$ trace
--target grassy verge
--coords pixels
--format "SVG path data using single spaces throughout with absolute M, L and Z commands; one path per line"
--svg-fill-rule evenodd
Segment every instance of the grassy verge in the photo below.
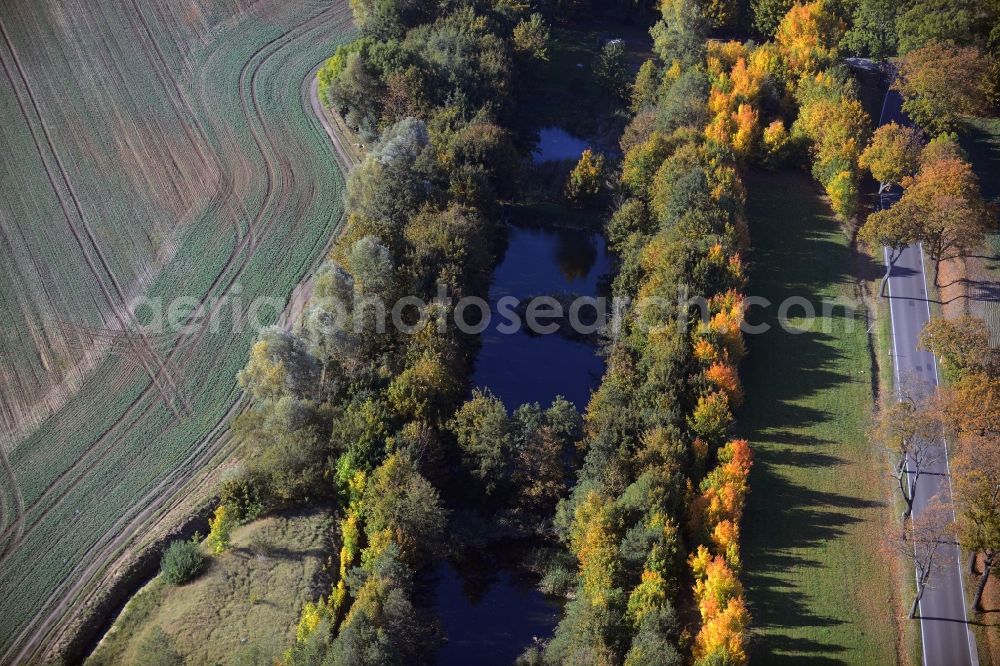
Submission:
M 1000 299 L 996 287 L 1000 282 L 1000 229 L 995 229 L 988 236 L 982 252 L 977 256 L 966 260 L 970 280 L 978 284 L 972 287 L 968 306 L 971 314 L 985 320 L 991 332 L 991 340 L 994 345 L 1000 345 Z M 982 192 L 985 198 L 1000 210 L 1000 118 L 980 118 L 966 121 L 960 134 L 960 142 L 969 157 L 975 172 L 979 179 Z
M 879 407 L 884 407 L 895 398 L 895 385 L 892 328 L 889 300 L 877 297 L 870 300 L 870 306 L 876 314 L 873 343 L 878 369 Z M 916 591 L 915 579 L 908 562 L 898 558 L 894 563 L 894 569 L 896 588 L 900 593 L 896 615 L 900 619 L 899 630 L 900 651 L 904 655 L 899 659 L 903 663 L 922 664 L 922 642 L 919 622 L 910 619 L 905 615 Z M 891 515 L 898 525 L 906 504 L 896 491 L 892 495 Z M 877 296 L 878 281 L 873 281 L 870 291 Z M 887 460 L 882 464 L 889 464 Z
M 1000 118 L 977 118 L 967 120 L 960 134 L 960 143 L 972 162 L 974 170 L 979 178 L 982 191 L 987 200 L 996 203 L 1000 203 Z
M 982 192 L 985 198 L 994 205 L 1000 207 L 1000 118 L 982 118 L 967 120 L 960 134 L 960 142 L 967 154 L 979 179 Z M 987 589 L 984 606 L 993 612 L 980 615 L 973 624 L 982 663 L 1000 663 L 1000 621 L 996 617 L 996 610 L 1000 605 L 1000 588 L 995 581 Z M 972 268 L 970 278 L 982 283 L 1000 283 L 1000 230 L 995 230 L 988 237 L 980 257 L 972 259 L 967 262 Z M 1000 344 L 1000 302 L 993 291 L 991 300 L 974 300 L 969 303 L 971 315 L 983 318 L 991 332 L 991 342 L 995 345 Z M 970 604 L 978 580 L 977 576 L 967 576 L 965 588 Z
M 748 401 L 740 414 L 740 430 L 753 444 L 756 456 L 745 522 L 745 578 L 755 626 L 752 658 L 765 663 L 894 663 L 897 659 L 894 581 L 878 545 L 889 518 L 885 499 L 889 491 L 882 460 L 866 436 L 873 405 L 872 371 L 863 306 L 855 296 L 850 243 L 807 177 L 794 172 L 774 175 L 754 174 L 748 181 L 748 212 L 755 249 L 749 294 L 771 300 L 769 309 L 751 311 L 750 320 L 772 325 L 767 333 L 749 336 L 749 354 L 742 367 Z M 795 295 L 818 305 L 827 298 L 856 304 L 856 317 L 840 308 L 819 317 L 810 331 L 794 334 L 777 327 L 778 304 Z
M 211 560 L 208 571 L 191 583 L 178 587 L 167 586 L 158 576 L 132 599 L 102 643 L 86 663 L 93 665 L 144 663 L 149 656 L 143 653 L 143 644 L 158 627 L 165 633 L 174 649 L 190 663 L 231 663 L 234 658 L 243 657 L 251 663 L 269 663 L 293 642 L 299 612 L 304 602 L 311 599 L 313 587 L 331 550 L 328 539 L 332 531 L 332 519 L 326 511 L 271 516 L 242 527 L 234 532 L 231 550 Z

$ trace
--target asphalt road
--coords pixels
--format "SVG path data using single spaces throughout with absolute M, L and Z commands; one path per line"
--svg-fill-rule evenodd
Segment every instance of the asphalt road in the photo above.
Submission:
M 937 390 L 938 380 L 936 360 L 929 352 L 918 349 L 919 334 L 931 317 L 924 270 L 922 249 L 917 244 L 905 249 L 892 268 L 888 284 L 892 325 L 894 367 L 897 390 L 915 399 L 929 395 Z M 959 547 L 949 544 L 939 553 L 939 566 L 934 570 L 919 606 L 923 651 L 923 663 L 927 666 L 979 666 L 974 637 L 968 622 Z M 946 444 L 942 441 L 938 461 L 921 474 L 916 490 L 913 508 L 913 520 L 919 522 L 931 499 L 936 496 L 947 505 L 951 505 L 951 486 Z M 901 110 L 902 101 L 898 93 L 890 91 L 886 98 L 879 123 L 913 124 Z M 882 206 L 888 206 L 899 194 L 891 192 L 882 196 Z

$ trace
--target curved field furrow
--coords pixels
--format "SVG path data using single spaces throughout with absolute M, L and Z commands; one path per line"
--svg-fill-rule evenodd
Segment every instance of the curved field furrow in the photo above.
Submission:
M 101 291 L 124 331 L 132 328 L 131 315 L 118 304 L 128 301 L 126 294 L 103 253 L 86 218 L 79 199 L 67 175 L 65 167 L 54 144 L 30 83 L 25 73 L 16 50 L 10 39 L 2 18 L 0 18 L 0 33 L 13 59 L 14 65 L 35 114 L 28 115 L 6 63 L 3 68 L 18 98 L 18 103 L 30 127 L 32 115 L 37 118 L 49 152 L 55 161 L 62 183 L 68 193 L 89 244 L 101 266 L 101 273 L 97 269 L 65 204 L 46 164 L 49 180 L 53 187 L 72 234 L 79 244 L 88 266 L 93 274 Z M 158 358 L 139 328 L 140 340 L 138 344 L 130 335 L 129 343 L 135 346 L 137 354 L 169 408 L 178 414 L 170 392 L 176 393 L 176 386 L 172 386 L 169 392 L 160 384 L 159 376 L 164 370 Z M 33 128 L 31 132 L 40 156 L 45 163 L 44 151 Z M 110 280 L 117 295 L 117 299 L 110 294 L 103 280 L 104 275 Z M 159 371 L 152 369 L 145 355 L 146 350 L 150 353 L 153 365 L 160 365 Z M 190 414 L 190 406 L 185 404 L 181 395 L 182 404 Z M 167 382 L 173 384 L 169 374 L 165 372 Z
M 284 173 L 293 174 L 292 167 L 287 159 L 281 159 L 280 167 L 275 167 L 274 158 L 275 146 L 271 145 L 266 136 L 250 124 L 258 150 L 267 165 L 267 184 L 264 203 L 250 226 L 251 230 L 260 224 L 275 193 L 272 183 Z M 92 460 L 82 471 L 75 465 L 69 468 L 54 481 L 39 500 L 29 506 L 29 511 L 43 501 L 53 501 L 38 518 L 37 524 L 50 513 L 61 500 L 75 487 L 75 483 L 63 484 L 67 476 L 75 473 L 80 480 L 102 460 L 102 456 Z M 253 90 L 256 84 L 256 74 L 265 63 L 279 51 L 274 51 L 255 67 L 247 84 L 250 60 L 241 73 L 241 92 L 246 86 L 251 90 L 248 96 L 240 95 L 248 120 L 255 117 L 262 123 L 263 115 Z M 236 249 L 246 253 L 236 272 L 222 288 L 222 295 L 226 294 L 247 268 L 250 255 L 256 248 L 259 241 L 254 240 L 255 234 L 249 233 Z M 177 353 L 185 349 L 190 352 L 180 358 L 180 371 L 189 359 L 192 345 L 198 342 L 207 329 L 203 326 L 199 328 L 193 340 L 178 339 L 165 362 L 173 362 Z M 130 414 L 133 408 L 148 396 L 148 389 L 132 404 L 126 414 L 107 431 L 101 437 L 87 453 L 106 441 L 111 434 Z M 316 31 L 316 23 L 322 17 L 312 17 L 296 26 L 281 38 L 287 44 L 294 38 L 293 33 L 304 27 L 309 31 Z M 210 292 L 217 288 L 226 272 L 235 266 L 238 252 L 234 252 L 224 269 L 213 283 Z M 334 8 L 323 13 L 335 15 L 344 20 L 343 8 Z M 255 57 L 280 40 L 276 38 L 262 47 L 252 56 Z M 281 193 L 288 191 L 295 182 L 292 175 L 288 183 L 282 182 Z M 311 180 L 308 184 L 307 198 L 310 203 L 315 192 Z M 137 420 L 141 420 L 156 405 L 150 404 Z M 307 202 L 299 205 L 296 216 L 304 213 Z M 266 223 L 259 233 L 266 234 L 271 226 Z M 127 431 L 117 435 L 119 439 L 128 435 Z M 248 98 L 253 100 L 253 109 L 248 103 Z M 6 529 L 0 538 L 6 538 Z M 207 296 L 199 305 L 203 306 Z M 4 561 L 0 555 L 0 565 Z M 270 217 L 271 222 L 277 217 Z
M 37 518 L 34 524 L 38 525 L 75 486 L 75 482 L 68 485 L 64 483 L 70 475 L 76 475 L 77 480 L 84 478 L 101 460 L 109 451 L 105 450 L 102 455 L 93 459 L 81 469 L 73 465 L 60 474 L 39 498 L 27 507 L 29 511 L 45 501 L 51 503 Z M 282 159 L 280 169 L 274 165 L 274 147 L 257 129 L 252 129 L 257 147 L 266 164 L 267 184 L 265 195 L 265 205 L 261 207 L 250 226 L 251 230 L 261 224 L 267 210 L 266 206 L 274 196 L 273 181 L 283 173 L 291 172 L 292 168 L 287 159 Z M 213 293 L 224 281 L 224 277 L 230 269 L 236 267 L 240 254 L 244 255 L 235 272 L 222 287 L 222 295 L 226 294 L 246 269 L 251 254 L 260 242 L 254 240 L 256 234 L 252 232 L 242 238 L 209 290 Z M 246 85 L 251 91 L 248 96 L 240 95 L 248 121 L 255 116 L 260 121 L 263 117 L 258 103 L 254 103 L 252 109 L 246 98 L 256 99 L 253 92 L 256 73 L 277 51 L 269 55 L 249 73 L 249 66 L 252 60 L 248 61 L 241 73 L 241 92 Z M 134 410 L 148 397 L 151 389 L 146 389 L 129 407 L 125 414 L 108 429 L 101 436 L 84 454 L 90 453 L 114 436 L 120 439 L 127 436 L 131 430 L 115 434 L 116 429 L 128 420 Z M 164 363 L 171 363 L 182 350 L 188 350 L 188 354 L 180 356 L 178 372 L 183 371 L 184 365 L 190 358 L 192 345 L 199 341 L 208 327 L 202 325 L 191 339 L 178 338 Z M 290 34 L 306 26 L 310 30 L 316 30 L 315 23 L 320 17 L 312 17 L 295 26 Z M 253 54 L 254 58 L 280 40 L 275 39 L 263 46 Z M 324 13 L 335 13 L 340 20 L 346 19 L 342 8 L 335 8 Z M 151 402 L 135 421 L 140 421 L 156 406 Z M 310 180 L 308 194 L 311 199 L 315 191 Z M 6 528 L 0 535 L 0 540 L 10 536 Z M 270 228 L 266 223 L 260 234 L 266 234 Z M 198 306 L 203 306 L 208 299 L 207 293 Z M 296 213 L 300 214 L 304 212 L 301 205 Z M 0 553 L 0 566 L 5 561 Z M 209 310 L 209 318 L 215 310 Z M 249 74 L 250 80 L 248 85 L 246 78 Z M 287 185 L 282 191 L 288 190 Z
M 93 459 L 81 470 L 75 465 L 69 468 L 47 489 L 45 494 L 27 509 L 32 509 L 43 501 L 51 502 L 34 520 L 32 530 L 41 523 L 75 487 L 77 483 L 99 464 L 110 449 Z M 264 203 L 251 225 L 251 229 L 260 224 L 266 210 L 266 205 L 274 195 L 273 183 L 276 173 L 280 175 L 282 171 L 274 167 L 273 155 L 265 148 L 265 144 L 270 145 L 265 136 L 253 129 L 255 141 L 266 164 L 268 177 Z M 223 294 L 227 293 L 233 284 L 246 269 L 250 255 L 257 245 L 254 240 L 254 234 L 250 233 L 242 241 L 238 248 L 246 253 L 236 273 L 223 288 Z M 129 411 L 106 432 L 101 437 L 87 453 L 108 440 L 113 431 L 125 422 L 131 414 L 132 409 L 148 397 L 149 388 L 130 406 Z M 259 121 L 263 116 L 253 91 L 256 75 L 262 65 L 278 51 L 275 51 L 258 64 L 250 75 L 250 98 L 254 100 L 253 111 Z M 172 361 L 176 353 L 182 349 L 191 349 L 192 340 L 186 343 L 178 341 L 166 362 Z M 212 290 L 221 282 L 222 275 L 236 264 L 236 253 L 234 253 L 224 270 L 212 285 Z M 311 31 L 316 29 L 314 24 L 318 17 L 313 17 L 296 26 L 289 34 L 307 25 Z M 155 404 L 151 402 L 135 421 L 140 421 L 155 408 Z M 248 120 L 253 117 L 245 96 L 241 95 Z M 241 91 L 243 90 L 250 60 L 241 74 Z M 262 47 L 253 55 L 255 57 L 279 40 L 275 39 Z M 116 435 L 118 440 L 127 436 L 135 426 L 133 425 L 125 431 Z M 201 327 L 195 335 L 194 344 L 198 341 L 207 328 Z M 71 474 L 76 474 L 76 480 L 68 484 L 61 483 Z M 290 172 L 291 167 L 287 160 L 282 160 L 282 168 Z M 191 358 L 189 354 L 181 359 L 182 364 Z M 261 233 L 266 234 L 270 226 L 266 224 Z M 315 194 L 310 182 L 309 197 Z M 0 566 L 4 561 L 4 555 L 0 553 Z M 0 537 L 5 539 L 8 535 L 8 529 Z M 296 212 L 300 214 L 304 211 L 301 207 Z M 286 38 L 285 43 L 291 42 L 291 38 Z M 17 538 L 13 545 L 20 543 Z M 115 448 L 112 442 L 111 449 Z M 289 188 L 283 187 L 283 191 Z
M 317 186 L 317 173 L 294 152 L 287 152 L 286 135 L 274 127 L 273 94 L 266 103 L 261 97 L 262 71 L 277 59 L 290 59 L 286 52 L 295 52 L 299 68 L 304 54 L 310 52 L 308 68 L 329 53 L 339 33 L 349 28 L 350 14 L 344 2 L 315 11 L 272 38 L 244 58 L 237 84 L 244 125 L 264 167 L 258 194 L 234 185 L 253 181 L 252 175 L 235 175 L 228 181 L 233 184 L 231 200 L 214 198 L 219 211 L 249 207 L 257 210 L 245 233 L 228 248 L 228 256 L 209 283 L 202 287 L 200 305 L 211 304 L 205 311 L 214 314 L 220 306 L 208 298 L 225 295 L 252 273 L 258 279 L 260 256 L 274 254 L 274 244 L 286 240 L 287 231 L 300 228 L 328 204 L 330 193 Z M 230 389 L 229 407 L 199 439 L 197 443 L 146 488 L 96 538 L 72 557 L 76 563 L 35 607 L 36 611 L 16 635 L 0 637 L 5 656 L 32 654 L 50 627 L 51 619 L 65 614 L 71 602 L 117 550 L 136 536 L 133 531 L 161 509 L 169 496 L 190 479 L 192 473 L 222 445 L 220 437 L 228 418 L 239 408 Z M 25 514 L 30 515 L 30 527 L 4 555 L 0 567 L 20 565 L 12 556 L 47 534 L 55 539 L 53 548 L 72 546 L 65 536 L 51 534 L 52 520 L 61 521 L 60 516 L 80 516 L 80 509 L 71 514 L 72 503 L 64 509 L 69 497 L 86 491 L 81 488 L 117 459 L 128 474 L 141 474 L 142 462 L 126 452 L 134 449 L 134 442 L 161 428 L 190 430 L 190 418 L 181 423 L 164 422 L 156 400 L 151 400 L 155 387 L 148 383 L 77 457 L 34 494 Z M 207 325 L 176 338 L 163 362 L 162 372 L 174 367 L 183 385 L 186 372 L 194 369 L 198 376 L 185 382 L 196 385 L 204 374 L 200 365 L 211 351 L 206 346 Z M 214 146 L 228 174 L 229 165 L 245 166 L 250 160 L 238 157 L 227 162 L 236 149 L 222 150 Z M 43 576 L 49 565 L 42 561 L 26 569 L 28 577 Z M 221 133 L 216 123 L 199 131 L 233 135 L 236 124 Z M 329 229 L 339 215 L 320 213 L 320 222 Z M 269 81 L 289 73 L 278 66 L 268 70 Z M 321 244 L 309 243 L 311 265 Z M 155 48 L 165 71 L 169 70 L 163 52 Z M 8 519 L 3 535 L 10 537 L 12 524 Z M 174 81 L 172 85 L 179 96 L 182 87 Z M 142 31 L 152 37 L 148 25 Z

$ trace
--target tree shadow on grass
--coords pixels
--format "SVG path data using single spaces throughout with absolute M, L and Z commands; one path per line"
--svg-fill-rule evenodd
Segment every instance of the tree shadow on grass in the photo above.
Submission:
M 861 520 L 860 512 L 878 507 L 882 503 L 809 485 L 828 471 L 848 476 L 853 462 L 836 455 L 843 443 L 838 432 L 841 409 L 838 396 L 866 395 L 871 377 L 861 370 L 856 377 L 849 368 L 866 366 L 844 356 L 860 352 L 853 336 L 864 332 L 867 322 L 863 309 L 835 312 L 817 322 L 812 331 L 794 333 L 777 326 L 777 305 L 791 297 L 805 298 L 820 311 L 821 300 L 851 293 L 853 256 L 838 224 L 832 220 L 813 189 L 799 174 L 780 174 L 750 178 L 748 212 L 755 249 L 750 293 L 768 298 L 775 306 L 756 312 L 758 320 L 772 325 L 768 332 L 748 338 L 749 354 L 742 367 L 747 398 L 740 416 L 740 432 L 755 445 L 755 462 L 750 479 L 751 492 L 744 520 L 744 579 L 754 626 L 760 630 L 751 644 L 752 660 L 761 663 L 842 664 L 851 645 L 843 632 L 832 632 L 828 629 L 857 623 L 858 618 L 850 616 L 829 617 L 818 611 L 815 597 L 796 583 L 826 568 L 824 550 L 845 536 Z M 855 383 L 865 384 L 864 392 L 850 390 Z
M 960 144 L 970 157 L 975 172 L 979 179 L 981 191 L 986 199 L 990 201 L 1000 201 L 1000 183 L 996 177 L 1000 172 L 1000 145 L 993 134 L 989 133 L 979 123 L 966 123 L 960 136 Z

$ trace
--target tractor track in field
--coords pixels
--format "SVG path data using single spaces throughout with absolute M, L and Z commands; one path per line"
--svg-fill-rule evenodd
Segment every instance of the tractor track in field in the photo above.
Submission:
M 124 311 L 109 291 L 102 274 L 110 281 L 122 304 L 127 302 L 126 293 L 117 279 L 101 249 L 84 213 L 82 205 L 73 187 L 61 158 L 57 151 L 26 73 L 4 23 L 0 17 L 0 34 L 13 59 L 13 63 L 36 116 L 47 146 L 81 224 L 86 237 L 103 270 L 98 270 L 67 206 L 60 190 L 57 186 L 39 139 L 16 83 L 4 59 L 0 55 L 0 62 L 9 81 L 51 186 L 70 229 L 101 292 L 123 330 L 128 330 L 133 319 L 130 312 Z M 182 405 L 190 414 L 190 409 L 146 337 L 140 327 L 138 341 L 129 336 L 129 342 L 136 347 L 136 354 L 154 383 L 161 392 L 164 401 L 176 416 L 180 415 L 167 390 L 160 385 L 159 374 L 164 375 L 173 392 L 179 396 Z M 153 365 L 160 366 L 158 371 L 153 369 L 139 347 L 140 342 L 150 355 Z
M 83 451 L 76 462 L 61 472 L 34 502 L 27 506 L 27 512 L 57 495 L 34 521 L 32 527 L 0 554 L 1 566 L 16 545 L 30 534 L 93 469 L 155 409 L 157 403 L 149 402 L 141 413 L 129 422 L 133 414 L 149 396 L 154 387 L 150 386 L 136 397 L 119 419 L 113 423 L 89 446 Z M 262 114 L 253 89 L 256 84 L 256 72 L 286 45 L 274 51 L 258 63 L 250 75 L 249 86 L 254 103 L 252 108 L 246 101 L 247 78 L 251 63 L 266 49 L 304 26 L 310 31 L 317 27 L 308 25 L 331 10 L 325 10 L 294 26 L 288 31 L 269 41 L 252 54 L 245 64 L 240 77 L 240 94 L 243 99 L 243 108 L 248 120 L 255 114 L 263 127 Z M 226 295 L 245 270 L 260 241 L 254 241 L 257 235 L 248 233 L 235 248 L 196 308 L 192 312 L 192 317 L 198 312 L 234 266 L 241 255 L 247 250 L 237 271 L 222 289 L 222 295 Z M 277 170 L 271 155 L 264 146 L 267 141 L 251 123 L 251 131 L 262 157 L 267 164 L 267 181 L 264 199 L 251 227 L 258 225 L 266 212 L 274 193 L 272 172 Z M 166 363 L 174 362 L 178 353 L 183 354 L 175 363 L 179 372 L 183 371 L 193 354 L 197 343 L 208 329 L 207 324 L 193 334 L 193 339 L 178 338 L 166 359 Z M 119 433 L 114 441 L 89 462 L 85 468 L 78 470 L 83 461 L 111 438 L 120 427 L 128 422 L 128 427 Z M 272 217 L 262 230 L 266 236 L 276 217 Z M 221 306 L 221 298 L 209 312 L 208 320 Z M 74 473 L 74 481 L 66 486 L 60 483 Z M 0 539 L 6 539 L 11 531 L 7 527 L 0 534 Z M 315 198 L 314 188 L 310 187 L 309 202 Z M 334 18 L 342 18 L 342 11 Z
M 8 541 L 0 552 L 0 558 L 5 558 L 8 552 L 13 550 L 23 534 L 25 511 L 23 496 L 19 488 L 19 484 L 5 449 L 5 443 L 0 439 L 0 466 L 10 482 L 13 519 L 8 522 L 5 498 L 0 497 L 0 510 L 3 510 L 3 516 L 0 520 L 0 524 L 4 525 L 5 531 L 12 530 L 15 536 Z
M 156 54 L 150 54 L 148 47 L 143 48 L 151 60 L 159 60 L 160 68 L 154 68 L 157 77 L 163 87 L 168 88 L 167 81 L 176 94 L 176 100 L 169 96 L 172 105 L 189 141 L 197 148 L 202 161 L 207 166 L 211 163 L 220 179 L 218 188 L 206 206 L 206 211 L 221 210 L 224 203 L 232 199 L 235 188 L 235 181 L 229 170 L 225 168 L 219 156 L 211 147 L 208 135 L 184 89 L 179 83 L 136 0 L 129 0 L 134 13 L 129 15 L 130 25 L 134 16 L 147 40 Z M 242 238 L 243 232 L 238 216 L 232 215 L 236 243 Z M 184 119 L 191 119 L 198 139 L 192 137 L 191 129 Z M 151 5 L 164 21 L 155 3 Z M 205 153 L 212 157 L 206 159 Z M 183 110 L 177 100 L 184 106 Z
M 20 660 L 34 653 L 42 640 L 56 628 L 52 625 L 70 606 L 72 602 L 106 563 L 107 557 L 119 550 L 134 537 L 135 530 L 162 508 L 165 501 L 190 480 L 195 470 L 215 454 L 227 438 L 220 435 L 232 417 L 242 409 L 243 401 L 241 397 L 236 401 L 208 435 L 202 439 L 180 466 L 157 483 L 136 505 L 147 507 L 133 516 L 124 515 L 94 544 L 82 555 L 80 565 L 52 593 L 42 606 L 46 611 L 39 611 L 2 656 L 5 660 L 20 646 L 14 659 Z M 268 181 L 265 198 L 256 217 L 257 224 L 267 211 L 273 191 L 271 173 L 276 164 L 267 154 L 264 143 L 275 145 L 266 136 L 264 119 L 256 93 L 256 77 L 263 65 L 286 46 L 294 41 L 293 32 L 327 14 L 336 22 L 334 28 L 350 25 L 351 15 L 349 6 L 344 2 L 315 15 L 296 25 L 264 45 L 247 60 L 240 78 L 240 97 L 247 120 L 251 120 L 244 85 L 249 64 L 270 46 L 284 38 L 286 42 L 258 63 L 250 76 L 250 99 L 256 119 L 261 125 L 261 135 L 251 122 L 251 132 L 267 165 Z M 250 250 L 236 273 L 223 290 L 225 294 L 243 273 L 258 243 L 249 232 L 219 274 L 202 303 L 233 266 L 240 252 L 248 246 Z M 107 438 L 114 429 L 125 420 L 152 390 L 150 385 L 115 423 L 77 459 L 82 460 Z M 86 477 L 89 472 L 115 448 L 116 443 L 101 453 L 45 511 L 43 517 Z M 334 149 L 346 174 L 356 161 L 351 159 L 338 140 L 331 137 Z M 152 402 L 119 437 L 120 442 L 156 405 Z M 310 180 L 307 200 L 296 208 L 299 213 L 315 200 L 315 182 Z M 183 349 L 191 348 L 177 340 L 167 362 Z M 53 483 L 32 506 L 44 500 L 58 483 Z M 273 219 L 261 229 L 265 237 L 273 224 Z M 204 326 L 194 335 L 196 343 L 204 333 Z M 181 362 L 186 364 L 193 352 L 182 355 Z M 62 479 L 77 467 L 78 463 L 61 474 Z M 320 122 L 329 135 L 331 129 L 321 117 Z M 323 23 L 307 28 L 307 32 L 317 27 L 331 27 Z M 294 172 L 290 172 L 289 185 L 295 185 Z M 290 166 L 287 160 L 280 160 L 282 166 Z M 70 580 L 77 581 L 67 590 Z M 50 606 L 58 597 L 62 600 Z M 90 564 L 79 570 L 89 560 Z

